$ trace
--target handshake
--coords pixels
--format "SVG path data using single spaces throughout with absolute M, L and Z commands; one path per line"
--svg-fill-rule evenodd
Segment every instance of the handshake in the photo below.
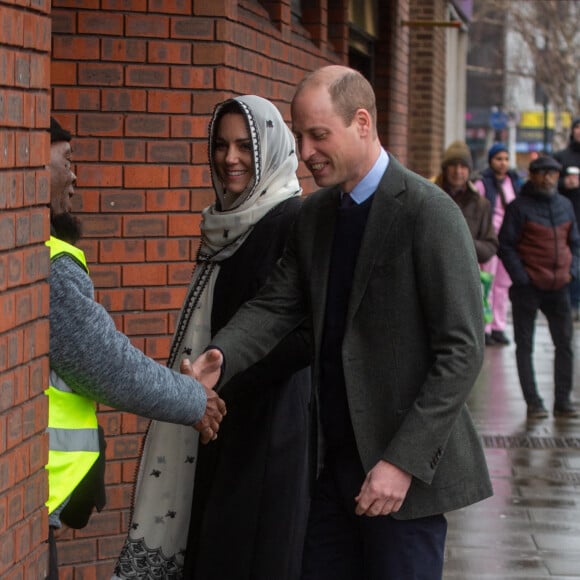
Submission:
M 203 417 L 196 423 L 192 426 L 200 433 L 200 441 L 204 444 L 216 439 L 220 424 L 223 418 L 226 414 L 226 407 L 225 403 L 213 389 L 220 378 L 223 359 L 222 353 L 216 349 L 211 349 L 201 354 L 193 363 L 188 359 L 184 359 L 180 365 L 180 372 L 193 378 L 199 382 L 205 391 L 207 398 L 206 408 Z

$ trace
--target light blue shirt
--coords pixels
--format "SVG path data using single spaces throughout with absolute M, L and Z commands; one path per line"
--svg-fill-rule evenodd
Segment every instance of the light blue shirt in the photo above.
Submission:
M 352 199 L 358 204 L 362 204 L 376 191 L 381 180 L 389 164 L 389 157 L 385 150 L 382 147 L 379 156 L 377 160 L 369 172 L 365 176 L 353 189 L 350 193 Z

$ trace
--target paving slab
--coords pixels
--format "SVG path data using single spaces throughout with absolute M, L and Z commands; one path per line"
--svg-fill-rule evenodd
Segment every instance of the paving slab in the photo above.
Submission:
M 467 404 L 482 439 L 494 489 L 494 496 L 475 505 L 447 514 L 449 525 L 445 559 L 444 580 L 580 580 L 580 419 L 554 419 L 551 413 L 553 405 L 553 362 L 554 352 L 545 319 L 540 315 L 536 328 L 534 359 L 539 390 L 550 413 L 550 418 L 541 420 L 527 420 L 525 406 L 518 381 L 514 345 L 486 347 L 484 365 Z M 580 407 L 580 325 L 576 324 L 574 341 L 575 363 L 575 384 L 573 397 Z M 511 338 L 513 334 L 511 326 L 505 332 Z

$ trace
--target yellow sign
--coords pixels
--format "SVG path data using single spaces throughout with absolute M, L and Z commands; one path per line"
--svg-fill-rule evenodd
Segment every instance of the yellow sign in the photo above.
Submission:
M 520 117 L 519 128 L 544 128 L 544 115 L 543 111 L 523 111 Z M 572 119 L 570 113 L 566 112 L 562 112 L 560 115 L 562 127 L 567 128 L 571 126 L 571 121 Z M 554 129 L 554 112 L 548 110 L 547 121 L 547 128 Z

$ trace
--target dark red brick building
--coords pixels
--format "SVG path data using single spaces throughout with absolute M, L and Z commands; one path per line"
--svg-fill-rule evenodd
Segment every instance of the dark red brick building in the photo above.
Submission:
M 48 252 L 43 243 L 49 237 L 49 138 L 47 130 L 51 113 L 74 135 L 73 148 L 78 181 L 74 207 L 83 219 L 85 234 L 83 243 L 99 300 L 136 345 L 160 362 L 166 358 L 176 316 L 191 274 L 201 209 L 213 201 L 207 161 L 206 132 L 213 105 L 233 94 L 255 93 L 275 101 L 287 120 L 294 87 L 304 73 L 326 63 L 348 63 L 364 72 L 375 86 L 379 105 L 379 131 L 383 144 L 404 163 L 428 176 L 436 171 L 444 141 L 445 72 L 441 58 L 446 48 L 445 29 L 436 23 L 450 19 L 447 0 L 309 0 L 53 0 L 0 0 L 0 577 L 6 580 L 43 578 L 46 565 L 47 515 L 46 511 L 47 405 L 43 390 L 48 383 Z M 145 420 L 102 407 L 99 418 L 108 435 L 108 505 L 83 531 L 61 530 L 59 553 L 63 579 L 107 579 L 127 528 L 132 487 Z M 301 168 L 305 191 L 312 191 L 314 185 Z

